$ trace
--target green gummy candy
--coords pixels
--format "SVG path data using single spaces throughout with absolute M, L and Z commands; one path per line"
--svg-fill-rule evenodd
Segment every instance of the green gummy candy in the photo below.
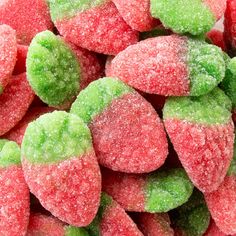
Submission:
M 145 188 L 145 194 L 146 198 L 145 209 L 148 212 L 166 212 L 175 208 L 181 205 L 187 201 L 191 195 L 193 190 L 193 186 L 187 175 L 184 170 L 179 168 L 180 169 L 172 169 L 159 171 L 149 175 Z
M 51 17 L 54 22 L 60 20 L 69 19 L 77 15 L 77 13 L 79 13 L 87 10 L 101 5 L 107 1 L 109 0 L 69 0 L 71 1 L 65 0 L 49 0 L 50 11 Z
M 43 115 L 35 121 L 31 122 L 28 126 L 26 130 L 22 144 L 22 151 L 21 155 L 25 158 L 31 163 L 53 163 L 65 160 L 66 159 L 74 157 L 79 157 L 93 149 L 92 148 L 92 140 L 90 132 L 88 128 L 80 118 L 71 114 L 61 111 L 57 111 Z
M 81 228 L 70 226 L 66 226 L 65 229 L 65 236 L 89 236 L 89 233 L 85 230 L 87 229 Z
M 113 201 L 112 197 L 111 197 L 107 194 L 104 192 L 102 192 L 101 197 L 100 206 L 96 216 L 90 225 L 86 227 L 86 229 L 89 233 L 90 235 L 97 236 L 101 236 L 100 229 L 100 223 L 102 219 L 104 213 L 107 207 L 111 205 Z
M 189 33 L 193 35 L 198 35 L 203 34 L 207 32 L 211 29 L 214 24 L 216 20 L 213 14 L 207 6 L 200 0 L 151 0 L 151 13 L 154 18 L 160 19 L 164 26 L 168 28 L 171 28 L 174 32 L 183 34 L 185 33 Z
M 70 112 L 78 116 L 86 123 L 90 123 L 96 115 L 100 114 L 105 108 L 109 106 L 112 101 L 126 94 L 135 91 L 120 80 L 113 78 L 106 77 L 90 83 L 88 87 L 81 91 L 76 100 L 72 105 Z
M 3 168 L 8 167 L 12 165 L 18 165 L 21 163 L 20 154 L 20 147 L 15 142 L 4 139 L 0 139 L 0 167 Z
M 172 221 L 175 227 L 179 228 L 184 231 L 185 235 L 188 236 L 200 236 L 204 234 L 208 227 L 210 222 L 210 214 L 207 207 L 202 193 L 199 191 L 195 189 L 193 192 L 192 196 L 190 197 L 189 201 L 173 211 L 171 214 Z
M 209 44 L 202 40 L 194 39 L 188 39 L 188 49 L 187 62 L 189 70 L 190 88 L 190 96 L 198 96 L 203 95 L 208 93 L 212 90 L 223 80 L 225 73 L 225 65 L 224 54 L 221 49 L 216 46 Z
M 165 104 L 163 112 L 164 119 L 173 119 L 184 120 L 195 123 L 200 124 L 224 124 L 228 123 L 231 118 L 231 102 L 229 98 L 225 95 L 223 91 L 216 87 L 211 93 L 202 96 L 196 97 L 176 97 L 168 98 Z
M 225 76 L 225 77 L 220 86 L 228 96 L 231 100 L 233 105 L 233 109 L 235 109 L 236 107 L 236 57 L 234 58 L 232 58 L 227 65 Z
M 78 59 L 72 50 L 63 40 L 63 39 L 49 31 L 45 31 L 36 35 L 30 44 L 27 56 L 27 78 L 31 86 L 36 94 L 46 103 L 51 106 L 60 106 L 72 100 L 78 93 L 80 87 L 81 71 Z

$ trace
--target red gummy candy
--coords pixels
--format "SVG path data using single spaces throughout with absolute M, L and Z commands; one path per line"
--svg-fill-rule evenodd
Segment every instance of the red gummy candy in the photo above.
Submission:
M 124 19 L 127 23 L 129 25 L 135 30 L 142 32 L 151 30 L 152 28 L 158 24 L 158 20 L 156 20 L 151 16 L 150 9 L 150 0 L 113 0 L 119 12 Z
M 27 111 L 34 97 L 34 94 L 26 78 L 26 74 L 24 73 L 19 75 L 11 77 L 11 81 L 0 96 L 0 136 L 6 133 L 12 128 L 20 121 Z
M 215 223 L 214 220 L 211 219 L 210 224 L 207 230 L 204 234 L 204 236 L 227 236 L 227 234 L 225 234 L 222 232 L 220 230 Z
M 49 29 L 53 30 L 53 26 L 51 22 L 49 11 L 47 4 L 47 1 L 43 0 L 4 0 L 0 5 L 0 24 L 6 24 L 10 25 L 14 29 L 15 29 L 17 33 L 18 43 L 28 45 L 36 34 L 42 31 Z
M 20 122 L 12 129 L 6 134 L 5 133 L 4 137 L 9 140 L 14 141 L 20 145 L 21 145 L 24 135 L 26 129 L 29 123 L 39 117 L 40 115 L 51 112 L 55 109 L 47 107 L 46 107 L 34 107 L 29 110 L 28 111 Z
M 215 29 L 212 29 L 211 31 L 207 33 L 207 38 L 215 45 L 219 47 L 224 51 L 226 51 L 226 45 L 224 39 L 223 32 L 220 31 Z
M 0 235 L 9 236 L 24 236 L 26 232 L 29 218 L 29 190 L 24 178 L 23 172 L 20 166 L 13 165 L 13 166 L 2 168 L 0 170 L 0 209 L 1 207 L 0 216 Z
M 26 72 L 26 61 L 28 50 L 28 46 L 18 44 L 17 47 L 17 59 L 14 70 L 13 74 L 15 75 L 20 74 Z
M 54 22 L 61 35 L 63 35 L 65 39 L 83 48 L 100 53 L 107 54 L 115 55 L 119 52 L 123 50 L 131 44 L 135 44 L 138 40 L 138 33 L 132 29 L 126 23 L 120 15 L 113 2 L 109 2 L 99 7 L 93 8 L 85 11 L 81 13 L 80 12 L 74 17 L 70 19 L 66 19 Z
M 236 1 L 234 0 L 228 0 L 227 3 L 227 7 L 225 12 L 224 21 L 224 38 L 228 49 L 235 55 L 236 51 L 235 52 L 236 46 L 236 26 L 235 28 L 236 22 Z
M 157 236 L 173 236 L 174 234 L 174 232 L 170 225 L 171 222 L 167 213 L 156 214 L 146 213 L 138 213 L 137 215 L 136 213 L 135 222 L 137 223 L 138 227 L 144 235 Z
M 65 224 L 57 219 L 51 216 L 47 216 L 42 214 L 31 214 L 30 217 L 29 224 L 26 236 L 46 235 L 49 236 L 63 236 L 65 235 L 65 231 L 64 228 Z
M 219 20 L 223 15 L 225 11 L 226 7 L 226 0 L 203 0 L 204 4 L 208 6 L 208 7 L 214 15 L 217 20 Z
M 0 25 L 0 95 L 10 80 L 16 61 L 17 49 L 16 36 L 16 32 L 10 26 L 6 25 Z
M 236 234 L 236 179 L 235 175 L 231 175 L 233 176 L 226 176 L 223 182 L 217 190 L 213 192 L 205 194 L 205 197 L 207 205 L 212 217 L 214 220 L 219 229 L 226 234 Z

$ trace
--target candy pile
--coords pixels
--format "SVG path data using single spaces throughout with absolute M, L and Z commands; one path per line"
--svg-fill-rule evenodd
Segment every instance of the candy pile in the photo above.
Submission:
M 0 4 L 0 236 L 183 236 L 219 236 L 236 235 L 236 143 L 234 123 L 236 119 L 236 0 L 60 0 L 2 0 Z M 224 16 L 224 32 L 214 28 L 215 23 Z

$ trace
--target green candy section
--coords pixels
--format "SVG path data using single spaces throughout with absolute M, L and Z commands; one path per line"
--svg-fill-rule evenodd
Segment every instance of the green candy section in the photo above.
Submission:
M 236 107 L 236 57 L 234 58 L 233 58 L 228 62 L 226 70 L 225 77 L 220 86 L 228 96 L 231 100 L 233 105 L 233 109 L 235 109 Z
M 68 159 L 72 157 L 78 157 L 78 158 L 82 155 L 87 153 L 92 150 L 92 140 L 90 132 L 88 128 L 81 119 L 71 114 L 61 111 L 57 111 L 43 115 L 35 121 L 31 122 L 28 126 L 26 130 L 22 144 L 22 149 L 21 156 L 27 159 L 31 163 L 53 163 L 61 161 Z
M 183 235 L 190 236 L 200 236 L 204 234 L 208 227 L 210 222 L 210 214 L 207 207 L 202 193 L 198 190 L 194 189 L 193 193 L 188 202 L 184 204 L 170 213 L 172 220 L 174 226 L 180 229 L 186 234 Z
M 199 124 L 209 125 L 216 124 L 224 124 L 228 123 L 231 118 L 231 102 L 229 98 L 225 95 L 223 91 L 216 87 L 212 92 L 206 95 L 201 96 L 197 97 L 176 97 L 168 98 L 166 102 L 164 107 L 163 114 L 164 119 L 174 119 L 183 120 Z
M 54 22 L 60 20 L 69 19 L 77 15 L 77 13 L 79 13 L 87 10 L 101 5 L 108 1 L 108 0 L 62 0 L 49 0 L 50 11 L 51 17 Z
M 78 93 L 80 86 L 80 81 L 81 71 L 78 59 L 70 47 L 63 40 L 63 39 L 49 31 L 45 31 L 36 35 L 30 44 L 27 56 L 27 78 L 31 86 L 36 94 L 46 103 L 51 106 L 57 106 L 62 105 L 75 97 Z
M 100 79 L 90 83 L 88 87 L 81 91 L 76 100 L 72 105 L 71 109 L 71 113 L 76 115 L 80 117 L 85 123 L 90 123 L 96 115 L 100 114 L 104 109 L 106 109 L 113 100 L 118 98 L 126 94 L 133 92 L 134 90 L 124 83 L 118 79 L 114 78 L 105 77 L 105 78 Z
M 0 167 L 3 168 L 8 167 L 12 165 L 18 165 L 21 163 L 20 154 L 20 147 L 15 142 L 6 140 L 7 139 L 0 139 Z
M 167 212 L 181 205 L 187 201 L 191 195 L 193 190 L 193 186 L 187 175 L 183 169 L 178 168 L 176 169 L 162 170 L 149 175 L 145 188 L 145 194 L 146 198 L 145 209 L 148 212 L 153 212 L 151 213 L 160 212 Z
M 154 18 L 160 19 L 164 26 L 168 28 L 171 28 L 174 32 L 183 34 L 185 33 L 189 33 L 193 35 L 198 35 L 203 34 L 211 29 L 215 22 L 215 18 L 213 14 L 204 3 L 200 0 L 151 0 L 151 13 Z
M 91 235 L 96 236 L 100 236 L 100 223 L 102 219 L 104 213 L 107 207 L 108 207 L 112 204 L 113 200 L 109 195 L 104 192 L 102 192 L 101 197 L 100 206 L 98 212 L 96 216 L 90 225 L 86 227 L 86 229 L 89 233 Z
M 80 228 L 71 226 L 66 226 L 65 229 L 65 236 L 89 236 L 89 234 L 84 228 Z
M 188 41 L 188 47 L 187 62 L 189 70 L 190 88 L 190 96 L 198 96 L 203 95 L 209 93 L 213 89 L 223 80 L 225 73 L 225 65 L 224 54 L 221 49 L 216 46 L 209 44 L 202 40 L 196 39 L 190 39 L 189 37 Z

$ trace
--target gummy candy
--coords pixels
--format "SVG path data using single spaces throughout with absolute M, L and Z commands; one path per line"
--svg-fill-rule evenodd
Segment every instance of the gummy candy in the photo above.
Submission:
M 224 51 L 227 51 L 226 45 L 224 39 L 223 32 L 216 29 L 213 29 L 206 34 L 207 38 L 210 42 L 211 43 L 219 47 Z
M 223 180 L 229 167 L 233 154 L 234 128 L 231 116 L 231 103 L 228 97 L 220 89 L 215 88 L 212 92 L 206 95 L 198 97 L 175 97 L 167 99 L 164 109 L 164 123 L 166 130 L 182 164 L 193 183 L 197 188 L 204 192 L 211 192 L 217 189 Z
M 26 61 L 28 50 L 28 46 L 24 45 L 22 45 L 18 44 L 17 47 L 17 59 L 14 69 L 13 74 L 15 75 L 20 74 L 26 72 Z
M 107 168 L 102 171 L 103 183 L 103 190 L 109 194 L 126 210 L 130 211 L 145 212 L 149 212 L 153 213 L 158 212 L 166 212 L 179 206 L 186 202 L 192 193 L 193 187 L 191 183 L 183 169 L 177 168 L 176 169 L 162 170 L 152 173 L 148 175 L 138 175 L 113 172 Z
M 56 111 L 40 116 L 37 120 L 30 123 L 27 128 L 22 143 L 22 164 L 26 181 L 31 191 L 39 200 L 43 207 L 49 211 L 55 216 L 69 224 L 80 227 L 88 225 L 96 215 L 99 205 L 101 186 L 101 180 L 100 171 L 93 148 L 91 135 L 89 130 L 82 120 L 75 116 L 62 111 Z
M 36 34 L 47 29 L 52 30 L 53 26 L 50 17 L 49 10 L 47 4 L 47 0 L 5 0 L 0 2 L 0 24 L 6 24 L 10 26 L 17 31 L 17 35 L 18 43 L 21 44 L 28 45 Z
M 89 124 L 92 133 L 94 146 L 97 157 L 100 164 L 111 169 L 124 172 L 139 173 L 149 172 L 158 169 L 164 162 L 168 152 L 167 139 L 160 119 L 155 111 L 149 103 L 140 95 L 121 81 L 113 78 L 104 78 L 93 82 L 85 89 L 81 91 L 76 100 L 72 105 L 71 109 L 71 113 L 80 117 L 85 123 Z
M 207 230 L 204 235 L 205 236 L 227 236 L 227 235 L 220 231 L 218 227 L 217 227 L 215 223 L 211 218 L 210 224 Z
M 0 235 L 9 236 L 21 236 L 25 235 L 27 229 L 29 217 L 29 190 L 24 178 L 23 172 L 21 167 L 20 158 L 20 149 L 16 143 L 6 140 L 0 138 L 0 210 Z
M 17 47 L 16 40 L 16 34 L 14 30 L 10 27 L 7 25 L 0 25 L 0 94 L 1 94 L 6 86 L 9 82 L 16 62 Z
M 176 1 L 168 0 L 151 0 L 151 13 L 154 18 L 158 18 L 163 24 L 166 28 L 169 28 L 175 32 L 183 34 L 185 33 L 189 33 L 193 35 L 200 35 L 205 33 L 209 31 L 213 26 L 217 20 L 223 16 L 226 6 L 226 0 L 180 0 Z
M 12 77 L 10 82 L 7 86 L 4 91 L 0 96 L 0 136 L 6 133 L 12 128 L 22 119 L 33 100 L 34 96 L 34 94 L 30 87 L 26 78 L 26 74 L 24 73 L 19 75 L 15 76 Z
M 117 77 L 136 89 L 149 93 L 153 93 L 166 96 L 186 96 L 188 95 L 197 96 L 205 94 L 209 92 L 214 88 L 222 81 L 225 74 L 225 65 L 223 52 L 217 47 L 213 45 L 210 45 L 203 41 L 175 35 L 169 36 L 162 36 L 145 40 L 129 47 L 117 55 L 111 62 L 111 75 Z
M 82 1 L 71 0 L 73 1 L 61 0 L 62 1 L 54 0 L 50 0 L 50 10 L 52 19 L 60 33 L 64 38 L 78 46 L 100 53 L 114 55 L 123 50 L 130 45 L 136 43 L 138 40 L 138 33 L 131 28 L 123 19 L 112 1 L 106 0 L 98 0 L 94 1 L 90 0 Z

